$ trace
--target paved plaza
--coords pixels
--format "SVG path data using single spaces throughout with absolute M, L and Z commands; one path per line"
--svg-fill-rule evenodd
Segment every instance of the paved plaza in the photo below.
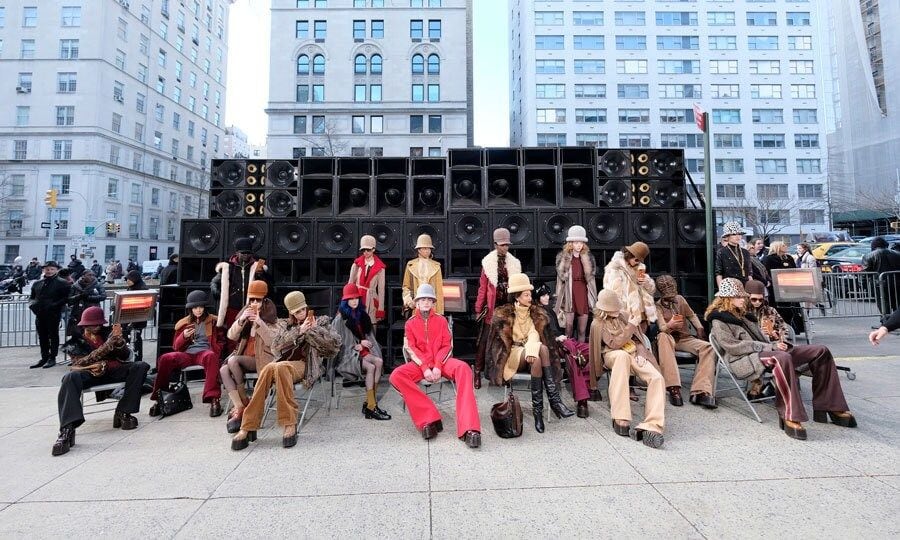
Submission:
M 472 450 L 456 439 L 452 404 L 443 404 L 445 431 L 428 443 L 413 429 L 395 391 L 383 383 L 381 405 L 395 417 L 389 423 L 362 419 L 358 391 L 347 391 L 337 410 L 320 410 L 302 430 L 297 447 L 283 450 L 271 414 L 257 442 L 243 452 L 232 452 L 222 418 L 210 419 L 199 398 L 200 384 L 191 384 L 195 409 L 164 420 L 148 418 L 145 395 L 137 431 L 112 430 L 112 404 L 92 405 L 71 452 L 55 459 L 49 452 L 57 434 L 56 397 L 58 381 L 67 368 L 27 370 L 35 358 L 35 348 L 0 348 L 0 538 L 65 536 L 73 538 L 346 537 L 433 538 L 597 537 L 750 538 L 782 534 L 794 538 L 887 538 L 900 536 L 900 388 L 900 337 L 892 336 L 876 350 L 864 340 L 873 319 L 818 320 L 814 340 L 832 346 L 840 363 L 854 368 L 857 380 L 840 379 L 859 426 L 858 430 L 808 422 L 809 441 L 793 441 L 778 430 L 777 414 L 771 404 L 757 406 L 764 423 L 753 420 L 737 397 L 726 397 L 718 411 L 667 407 L 666 444 L 658 451 L 613 434 L 607 402 L 591 403 L 591 418 L 549 419 L 543 436 L 532 429 L 528 395 L 521 392 L 526 418 L 524 434 L 520 439 L 500 440 L 491 429 L 488 410 L 502 395 L 498 388 L 478 390 L 484 440 L 482 449 Z M 803 379 L 804 396 L 809 397 L 809 379 Z

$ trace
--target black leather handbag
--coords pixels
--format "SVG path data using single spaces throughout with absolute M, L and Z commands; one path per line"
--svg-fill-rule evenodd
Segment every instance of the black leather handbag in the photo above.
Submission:
M 170 385 L 169 390 L 160 389 L 158 399 L 159 412 L 161 417 L 170 416 L 193 408 L 189 391 L 186 384 L 180 382 Z
M 522 435 L 523 427 L 523 415 L 521 405 L 517 397 L 509 390 L 504 400 L 492 406 L 490 415 L 495 431 L 500 438 L 514 438 Z

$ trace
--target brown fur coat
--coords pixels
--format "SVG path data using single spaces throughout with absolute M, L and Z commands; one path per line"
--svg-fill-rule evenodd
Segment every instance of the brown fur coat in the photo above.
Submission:
M 495 309 L 489 337 L 487 354 L 488 378 L 496 385 L 502 385 L 503 370 L 513 346 L 513 326 L 515 319 L 515 304 L 506 304 Z M 546 340 L 546 328 L 550 321 L 544 309 L 533 303 L 529 311 L 536 330 L 540 336 L 543 344 L 549 346 Z

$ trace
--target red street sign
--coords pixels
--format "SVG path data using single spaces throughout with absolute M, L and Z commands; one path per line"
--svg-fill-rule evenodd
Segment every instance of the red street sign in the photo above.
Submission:
M 706 132 L 706 126 L 704 118 L 704 111 L 696 102 L 693 106 L 695 121 L 698 128 L 701 132 Z

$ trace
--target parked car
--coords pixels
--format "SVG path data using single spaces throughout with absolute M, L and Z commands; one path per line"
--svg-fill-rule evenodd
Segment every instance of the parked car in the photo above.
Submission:
M 824 242 L 810 246 L 811 252 L 816 259 L 820 261 L 834 254 L 839 251 L 848 247 L 854 247 L 858 245 L 858 243 L 852 242 Z
M 811 244 L 814 243 L 837 242 L 851 242 L 852 239 L 847 231 L 823 231 L 819 232 L 811 232 L 806 234 L 804 241 Z
M 867 244 L 859 243 L 859 244 L 841 249 L 825 257 L 821 262 L 821 267 L 823 272 L 859 272 L 863 270 L 863 265 L 862 260 L 865 255 L 871 252 L 871 247 Z
M 894 242 L 900 242 L 900 234 L 886 234 L 880 235 L 866 237 L 858 241 L 862 243 L 870 244 L 872 240 L 880 236 L 886 240 L 890 244 Z

